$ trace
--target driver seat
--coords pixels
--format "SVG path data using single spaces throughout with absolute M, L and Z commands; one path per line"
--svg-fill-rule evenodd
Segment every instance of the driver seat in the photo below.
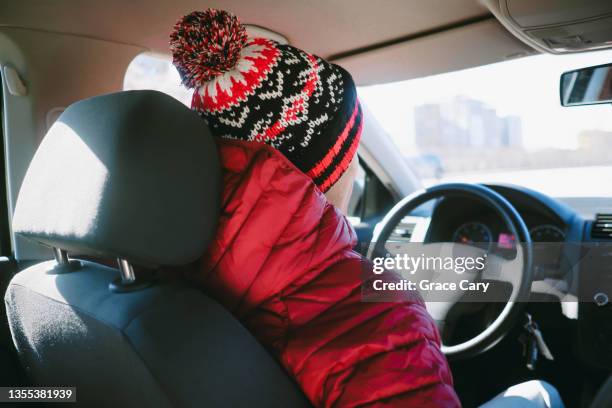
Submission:
M 160 267 L 177 271 L 198 259 L 214 236 L 220 206 L 221 174 L 215 144 L 203 120 L 171 97 L 155 91 L 130 91 L 95 97 L 75 103 L 62 114 L 41 143 L 23 181 L 13 220 L 14 232 L 54 249 L 55 260 L 38 263 L 15 275 L 4 297 L 12 336 L 23 365 L 34 386 L 75 386 L 77 402 L 83 406 L 222 407 L 231 406 L 308 407 L 308 401 L 279 365 L 239 322 L 209 296 L 177 279 L 154 278 L 154 270 Z M 69 258 L 68 254 L 97 259 L 118 259 L 118 267 Z M 149 272 L 149 280 L 134 274 L 135 265 Z

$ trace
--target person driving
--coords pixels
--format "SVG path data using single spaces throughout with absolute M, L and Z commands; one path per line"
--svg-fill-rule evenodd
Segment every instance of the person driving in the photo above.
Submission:
M 440 348 L 440 335 L 422 300 L 414 293 L 404 293 L 394 302 L 361 302 L 362 269 L 368 262 L 352 249 L 356 243 L 356 234 L 344 216 L 358 165 L 356 153 L 363 125 L 363 116 L 352 76 L 342 68 L 295 47 L 263 38 L 250 38 L 237 17 L 225 11 L 210 9 L 185 15 L 176 24 L 169 39 L 174 62 L 184 85 L 194 90 L 191 106 L 207 123 L 217 141 L 223 172 L 222 210 L 216 237 L 199 264 L 187 277 L 229 309 L 278 360 L 316 407 L 392 406 L 397 407 L 460 407 L 448 364 Z M 392 272 L 385 272 L 387 281 L 395 278 Z

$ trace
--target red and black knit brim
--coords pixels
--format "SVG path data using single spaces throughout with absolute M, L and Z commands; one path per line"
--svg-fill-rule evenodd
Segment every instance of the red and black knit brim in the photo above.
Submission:
M 327 191 L 347 169 L 356 153 L 363 121 L 354 83 L 349 73 L 337 66 L 296 48 L 263 38 L 251 38 L 245 41 L 236 18 L 227 12 L 210 11 L 193 13 L 179 20 L 171 37 L 171 46 L 175 64 L 185 84 L 195 88 L 191 107 L 207 120 L 213 134 L 222 137 L 267 143 L 280 151 L 315 182 L 322 192 Z M 218 55 L 231 57 L 233 65 L 228 70 L 227 61 Z M 221 62 L 211 67 L 211 53 L 216 53 L 214 57 Z M 198 60 L 203 65 L 202 71 L 198 71 Z
M 356 99 L 352 111 L 352 112 L 342 131 L 335 140 L 333 144 L 322 159 L 317 162 L 311 169 L 305 172 L 319 187 L 321 191 L 325 192 L 339 179 L 349 166 L 357 151 L 363 124 L 363 117 L 361 107 Z

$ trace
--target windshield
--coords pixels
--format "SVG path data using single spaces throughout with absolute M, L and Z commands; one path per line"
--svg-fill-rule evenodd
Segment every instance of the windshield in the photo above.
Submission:
M 512 183 L 535 189 L 555 197 L 612 197 L 612 105 L 600 105 L 565 108 L 559 105 L 559 79 L 562 72 L 578 68 L 612 62 L 612 50 L 590 53 L 560 56 L 540 55 L 444 74 L 387 84 L 359 88 L 360 99 L 391 137 L 409 164 L 426 185 L 450 181 Z

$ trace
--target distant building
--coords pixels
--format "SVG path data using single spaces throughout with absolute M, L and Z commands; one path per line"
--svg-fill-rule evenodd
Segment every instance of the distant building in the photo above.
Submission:
M 591 152 L 595 152 L 610 151 L 612 148 L 612 132 L 608 131 L 596 130 L 582 130 L 578 135 L 578 144 L 580 149 Z
M 522 123 L 520 117 L 514 116 L 508 116 L 503 118 L 504 124 L 502 139 L 502 145 L 509 147 L 518 147 L 522 146 Z
M 494 109 L 480 101 L 460 96 L 447 103 L 439 104 L 425 104 L 415 108 L 415 141 L 418 148 L 430 150 L 442 147 L 520 147 L 522 143 L 522 128 L 520 118 L 515 116 L 500 117 Z

